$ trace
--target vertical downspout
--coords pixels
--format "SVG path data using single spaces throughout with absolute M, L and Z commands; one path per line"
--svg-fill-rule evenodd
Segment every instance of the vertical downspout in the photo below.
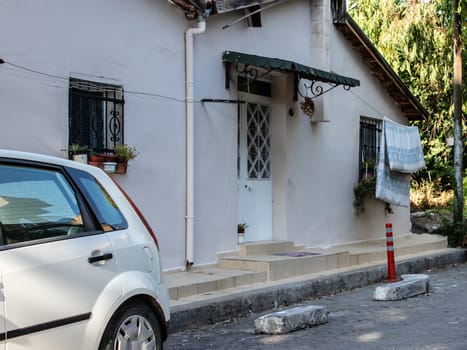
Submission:
M 193 120 L 194 116 L 194 79 L 193 66 L 194 54 L 193 39 L 194 35 L 198 35 L 204 33 L 206 26 L 205 18 L 201 17 L 197 27 L 188 28 L 185 34 L 185 71 L 186 94 L 185 98 L 186 110 L 186 267 L 193 265 L 194 249 L 194 124 Z

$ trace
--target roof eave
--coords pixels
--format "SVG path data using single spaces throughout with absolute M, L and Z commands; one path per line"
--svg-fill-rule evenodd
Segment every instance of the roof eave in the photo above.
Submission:
M 347 39 L 351 41 L 354 47 L 360 54 L 365 63 L 370 69 L 373 75 L 379 79 L 385 88 L 398 105 L 404 115 L 410 120 L 423 120 L 428 118 L 428 112 L 419 101 L 410 91 L 400 78 L 370 40 L 347 12 L 345 15 L 335 20 L 335 25 L 343 34 Z

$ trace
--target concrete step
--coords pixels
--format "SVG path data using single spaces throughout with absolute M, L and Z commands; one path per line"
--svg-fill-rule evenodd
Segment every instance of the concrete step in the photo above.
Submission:
M 302 249 L 304 246 L 296 246 L 293 241 L 260 241 L 256 242 L 249 242 L 243 243 L 238 245 L 238 255 L 240 256 L 263 255 L 267 255 L 276 253 L 296 251 Z
M 387 260 L 386 239 L 378 239 L 369 241 L 345 244 L 327 248 L 314 248 L 300 249 L 291 242 L 268 242 L 248 243 L 240 245 L 244 252 L 233 255 L 226 255 L 219 258 L 217 266 L 224 269 L 232 269 L 261 271 L 267 273 L 267 281 L 276 281 L 297 276 L 365 264 Z M 447 248 L 447 237 L 427 234 L 425 235 L 408 235 L 394 239 L 395 253 L 396 258 Z
M 230 288 L 264 282 L 267 280 L 267 273 L 260 271 L 230 269 L 223 269 L 213 266 L 207 267 L 193 268 L 188 271 L 180 272 L 180 271 L 171 273 L 169 272 L 164 274 L 164 283 L 169 292 L 170 300 L 176 300 L 182 298 L 200 294 L 219 291 Z
M 439 235 L 424 234 L 422 235 L 409 235 L 394 239 L 394 250 L 395 258 L 402 258 L 405 256 L 414 255 L 428 251 L 434 251 L 447 248 L 447 238 Z M 349 266 L 387 260 L 386 240 L 382 239 L 381 240 L 369 241 L 364 244 L 351 244 L 335 247 L 329 251 L 341 251 L 345 249 L 349 251 Z
M 266 255 L 236 256 L 226 256 L 219 259 L 217 267 L 227 269 L 245 269 L 266 272 L 268 281 L 275 281 L 283 279 L 308 274 L 316 273 L 324 271 L 349 266 L 349 256 L 348 252 L 340 252 L 328 254 L 324 253 L 315 253 L 307 251 L 302 251 L 298 252 L 289 252 Z
M 241 252 L 220 255 L 216 266 L 193 267 L 186 271 L 168 272 L 164 273 L 164 282 L 169 291 L 170 298 L 174 303 L 193 297 L 210 295 L 210 293 L 226 293 L 233 288 L 244 288 L 249 285 L 267 282 L 272 282 L 307 275 L 323 273 L 338 269 L 352 268 L 385 262 L 387 258 L 385 238 L 384 239 L 352 243 L 326 248 L 304 248 L 289 241 L 245 243 L 238 246 Z M 446 237 L 428 234 L 415 234 L 401 237 L 395 239 L 395 252 L 396 262 L 405 258 L 445 250 L 447 246 Z
M 303 246 L 295 246 L 294 241 L 261 241 L 257 242 L 248 242 L 238 245 L 238 256 L 262 255 L 266 255 L 278 253 L 295 251 L 299 249 L 303 248 Z
M 394 237 L 394 247 L 397 248 L 405 250 L 407 248 L 414 247 L 416 251 L 419 247 L 424 246 L 425 248 L 430 247 L 437 249 L 442 249 L 447 247 L 447 237 L 431 234 L 409 234 L 398 237 Z M 325 249 L 317 247 L 312 249 L 316 249 L 319 251 L 346 251 L 357 251 L 386 249 L 386 241 L 385 237 L 380 239 L 353 242 L 344 244 L 335 245 Z

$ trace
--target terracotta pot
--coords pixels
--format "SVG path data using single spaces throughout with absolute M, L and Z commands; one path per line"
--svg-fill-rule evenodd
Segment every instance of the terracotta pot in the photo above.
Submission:
M 118 162 L 117 165 L 115 172 L 115 173 L 120 174 L 125 174 L 127 171 L 127 163 Z
M 106 153 L 101 155 L 104 157 L 104 162 L 116 162 L 117 157 L 116 156 L 115 154 L 111 153 Z
M 89 155 L 88 157 L 88 161 L 91 162 L 103 162 L 105 161 L 105 157 L 104 156 L 99 154 L 94 154 L 96 155 Z
M 94 166 L 98 167 L 99 168 L 103 169 L 103 163 L 101 162 L 88 161 L 88 164 Z

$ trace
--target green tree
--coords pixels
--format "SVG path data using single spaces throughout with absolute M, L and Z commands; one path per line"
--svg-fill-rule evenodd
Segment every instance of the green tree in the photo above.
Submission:
M 453 14 L 451 1 L 441 0 L 351 0 L 349 4 L 349 13 L 361 27 L 408 87 L 414 95 L 418 97 L 429 113 L 428 121 L 418 122 L 427 163 L 427 168 L 417 173 L 414 179 L 434 181 L 443 188 L 454 188 L 452 148 L 446 144 L 446 138 L 453 135 L 453 28 L 452 24 Z M 459 0 L 462 13 L 463 33 L 466 29 L 467 17 L 466 0 Z M 467 62 L 466 40 L 462 44 L 463 62 Z M 461 93 L 466 97 L 467 89 L 464 83 Z M 467 112 L 467 104 L 464 99 L 463 112 Z M 465 82 L 466 69 L 463 73 Z

